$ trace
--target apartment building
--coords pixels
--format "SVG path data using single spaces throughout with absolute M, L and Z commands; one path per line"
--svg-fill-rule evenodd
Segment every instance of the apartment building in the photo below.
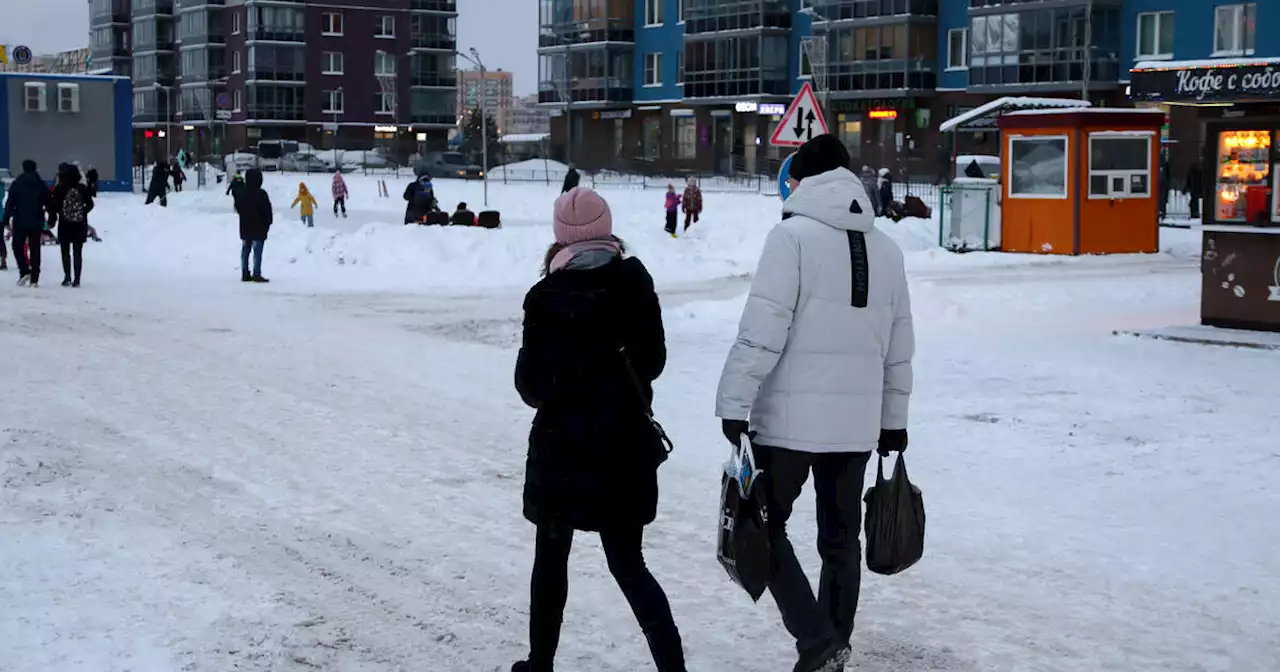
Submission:
M 548 134 L 552 131 L 549 110 L 539 105 L 537 95 L 523 96 L 516 99 L 506 118 L 506 123 L 501 130 L 505 134 Z
M 465 70 L 460 72 L 459 77 L 456 108 L 457 107 L 459 119 L 464 121 L 474 110 L 484 108 L 502 133 L 508 133 L 507 128 L 510 123 L 509 116 L 516 103 L 513 90 L 514 82 L 512 73 L 499 69 L 494 71 Z
M 332 0 L 322 3 L 299 0 L 90 0 L 91 42 L 95 63 L 133 77 L 136 154 L 149 160 L 181 148 L 200 155 L 255 146 L 260 140 L 283 139 L 307 141 L 318 147 L 370 148 L 376 145 L 392 147 L 403 152 L 446 146 L 448 130 L 456 124 L 456 0 Z

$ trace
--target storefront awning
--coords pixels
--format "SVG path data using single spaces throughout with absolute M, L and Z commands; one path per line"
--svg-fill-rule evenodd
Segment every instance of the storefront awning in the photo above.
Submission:
M 1232 58 L 1177 61 L 1144 61 L 1137 63 L 1131 71 L 1130 84 L 1130 96 L 1132 100 L 1196 105 L 1227 104 L 1242 102 L 1259 102 L 1280 100 L 1280 58 Z
M 1017 110 L 1075 108 L 1088 107 L 1092 105 L 1087 101 L 1059 98 L 1005 97 L 987 103 L 957 116 L 940 124 L 940 132 L 960 131 L 979 126 L 984 130 L 993 130 L 995 126 L 993 122 L 994 118 L 1011 111 Z

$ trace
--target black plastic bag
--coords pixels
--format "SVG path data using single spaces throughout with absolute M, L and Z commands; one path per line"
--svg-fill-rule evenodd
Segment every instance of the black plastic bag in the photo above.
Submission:
M 925 533 L 925 512 L 921 490 L 909 482 L 904 458 L 900 453 L 892 478 L 886 481 L 883 474 L 883 456 L 878 459 L 876 484 L 868 489 L 864 497 L 866 507 L 865 518 L 866 558 L 868 570 L 883 575 L 892 575 L 908 569 L 922 558 Z
M 760 474 L 755 468 L 749 442 L 743 441 L 743 448 L 734 452 L 734 457 L 726 467 L 722 480 L 721 511 L 717 550 L 718 560 L 733 581 L 746 590 L 753 601 L 758 601 L 768 587 L 771 570 L 771 547 L 768 530 L 768 512 L 763 488 L 756 485 Z

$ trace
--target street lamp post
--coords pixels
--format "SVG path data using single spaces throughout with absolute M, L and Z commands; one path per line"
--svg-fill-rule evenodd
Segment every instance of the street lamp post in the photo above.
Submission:
M 473 47 L 469 49 L 470 56 L 457 52 L 462 57 L 472 63 L 479 68 L 481 80 L 479 90 L 482 117 L 481 121 L 482 131 L 482 179 L 484 186 L 484 206 L 488 208 L 488 175 L 489 171 L 488 163 L 487 124 L 488 120 L 487 111 L 487 83 L 485 74 L 486 69 L 477 50 Z

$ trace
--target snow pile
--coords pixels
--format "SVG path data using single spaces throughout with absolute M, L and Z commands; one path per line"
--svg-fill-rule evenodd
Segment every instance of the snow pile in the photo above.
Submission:
M 568 165 L 554 160 L 530 159 L 496 167 L 490 170 L 489 175 L 492 180 L 528 181 L 547 180 L 562 180 L 569 169 Z

